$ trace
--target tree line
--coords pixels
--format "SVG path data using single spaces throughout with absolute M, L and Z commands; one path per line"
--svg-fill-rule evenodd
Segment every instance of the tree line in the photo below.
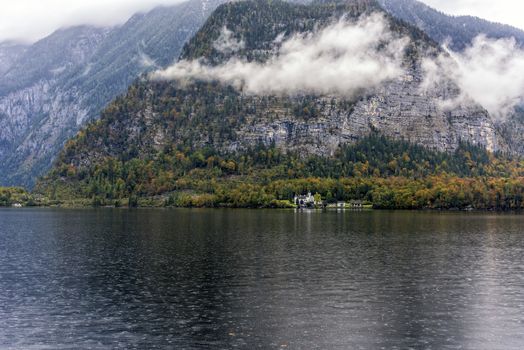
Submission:
M 223 154 L 211 148 L 192 149 L 184 146 L 170 147 L 148 158 L 134 158 L 126 160 L 109 157 L 90 167 L 79 167 L 65 163 L 57 165 L 48 177 L 42 179 L 36 190 L 53 200 L 85 199 L 96 205 L 136 205 L 143 204 L 194 207 L 287 207 L 295 194 L 318 193 L 327 201 L 363 200 L 380 209 L 414 209 L 431 208 L 435 209 L 468 208 L 506 210 L 523 208 L 524 184 L 524 161 L 501 154 L 493 154 L 478 146 L 464 143 L 452 154 L 430 150 L 401 140 L 392 140 L 378 134 L 373 134 L 352 145 L 345 145 L 332 157 L 303 157 L 299 154 L 285 153 L 277 148 L 259 145 L 238 154 Z

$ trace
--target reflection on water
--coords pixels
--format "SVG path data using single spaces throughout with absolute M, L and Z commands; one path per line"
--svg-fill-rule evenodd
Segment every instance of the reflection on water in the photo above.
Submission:
M 348 349 L 409 348 L 524 349 L 524 215 L 403 212 L 321 212 L 217 210 L 4 210 L 0 214 L 0 349 L 56 349 L 161 348 L 206 349 L 227 348 Z

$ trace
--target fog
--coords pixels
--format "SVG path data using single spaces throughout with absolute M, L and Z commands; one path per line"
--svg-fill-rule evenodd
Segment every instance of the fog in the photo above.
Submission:
M 19 0 L 13 1 L 5 0 L 0 3 L 0 42 L 10 40 L 31 43 L 48 35 L 60 28 L 78 25 L 112 26 L 124 23 L 135 13 L 148 11 L 159 5 L 171 5 L 183 2 L 179 0 Z
M 151 77 L 155 79 L 175 80 L 185 84 L 194 80 L 217 81 L 231 85 L 248 94 L 333 94 L 351 96 L 364 89 L 372 88 L 387 80 L 394 79 L 403 73 L 402 65 L 403 51 L 409 39 L 397 37 L 389 31 L 387 23 L 382 15 L 375 14 L 351 23 L 343 19 L 314 33 L 294 35 L 286 39 L 281 35 L 275 38 L 275 45 L 280 45 L 278 51 L 264 63 L 252 62 L 236 57 L 218 66 L 210 66 L 203 60 L 181 61 L 166 69 L 155 72 Z M 244 46 L 242 38 L 233 38 L 231 32 L 225 28 L 214 46 L 221 51 L 239 50 Z
M 467 99 L 471 99 L 482 105 L 493 116 L 497 118 L 505 118 L 511 113 L 516 105 L 522 102 L 524 94 L 524 51 L 518 48 L 514 39 L 490 39 L 482 35 L 476 38 L 471 45 L 462 53 L 454 52 L 446 48 L 448 54 L 443 54 L 436 60 L 426 59 L 423 64 L 426 74 L 425 89 L 442 83 L 442 79 L 450 79 L 456 83 L 461 90 L 461 95 L 456 99 L 442 101 L 443 105 L 451 107 L 462 102 Z

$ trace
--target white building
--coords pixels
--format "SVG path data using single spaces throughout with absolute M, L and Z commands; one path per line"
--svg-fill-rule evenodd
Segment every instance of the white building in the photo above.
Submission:
M 321 205 L 322 203 L 321 202 L 317 203 L 314 197 L 310 192 L 306 195 L 301 195 L 299 196 L 295 195 L 293 202 L 296 205 L 300 207 L 311 207 L 317 205 Z

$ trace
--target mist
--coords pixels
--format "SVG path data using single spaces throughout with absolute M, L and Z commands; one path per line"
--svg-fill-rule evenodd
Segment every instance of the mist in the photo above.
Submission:
M 3 1 L 0 7 L 0 41 L 14 41 L 32 43 L 50 34 L 59 28 L 80 25 L 89 25 L 105 27 L 122 24 L 137 12 L 145 12 L 161 5 L 172 5 L 183 2 L 183 0 L 56 0 L 17 0 L 15 1 Z
M 245 47 L 245 42 L 242 40 L 238 40 L 234 37 L 234 33 L 224 26 L 222 30 L 218 39 L 213 43 L 213 47 L 218 51 L 224 53 L 231 53 L 239 51 Z
M 426 79 L 424 83 L 424 88 L 430 88 L 442 83 L 442 79 L 450 79 L 457 84 L 461 91 L 460 97 L 451 100 L 441 100 L 443 106 L 450 107 L 468 100 L 473 100 L 481 105 L 495 118 L 505 118 L 512 113 L 516 105 L 523 102 L 524 90 L 524 51 L 519 49 L 514 39 L 492 39 L 480 34 L 464 52 L 454 52 L 446 48 L 447 54 L 443 54 L 435 60 L 426 59 L 423 64 L 426 74 Z
M 388 80 L 395 79 L 403 73 L 402 62 L 408 39 L 395 36 L 388 28 L 387 23 L 382 15 L 374 14 L 352 23 L 342 19 L 314 33 L 294 35 L 286 39 L 281 34 L 275 38 L 275 45 L 279 45 L 278 52 L 264 63 L 250 62 L 236 57 L 218 66 L 210 66 L 203 60 L 183 60 L 165 69 L 151 74 L 151 79 L 174 80 L 186 84 L 196 80 L 205 81 L 218 81 L 230 85 L 248 94 L 336 94 L 350 97 L 365 89 L 373 88 Z M 225 28 L 214 46 L 222 51 L 241 49 L 244 44 L 242 38 L 233 38 L 231 32 Z

